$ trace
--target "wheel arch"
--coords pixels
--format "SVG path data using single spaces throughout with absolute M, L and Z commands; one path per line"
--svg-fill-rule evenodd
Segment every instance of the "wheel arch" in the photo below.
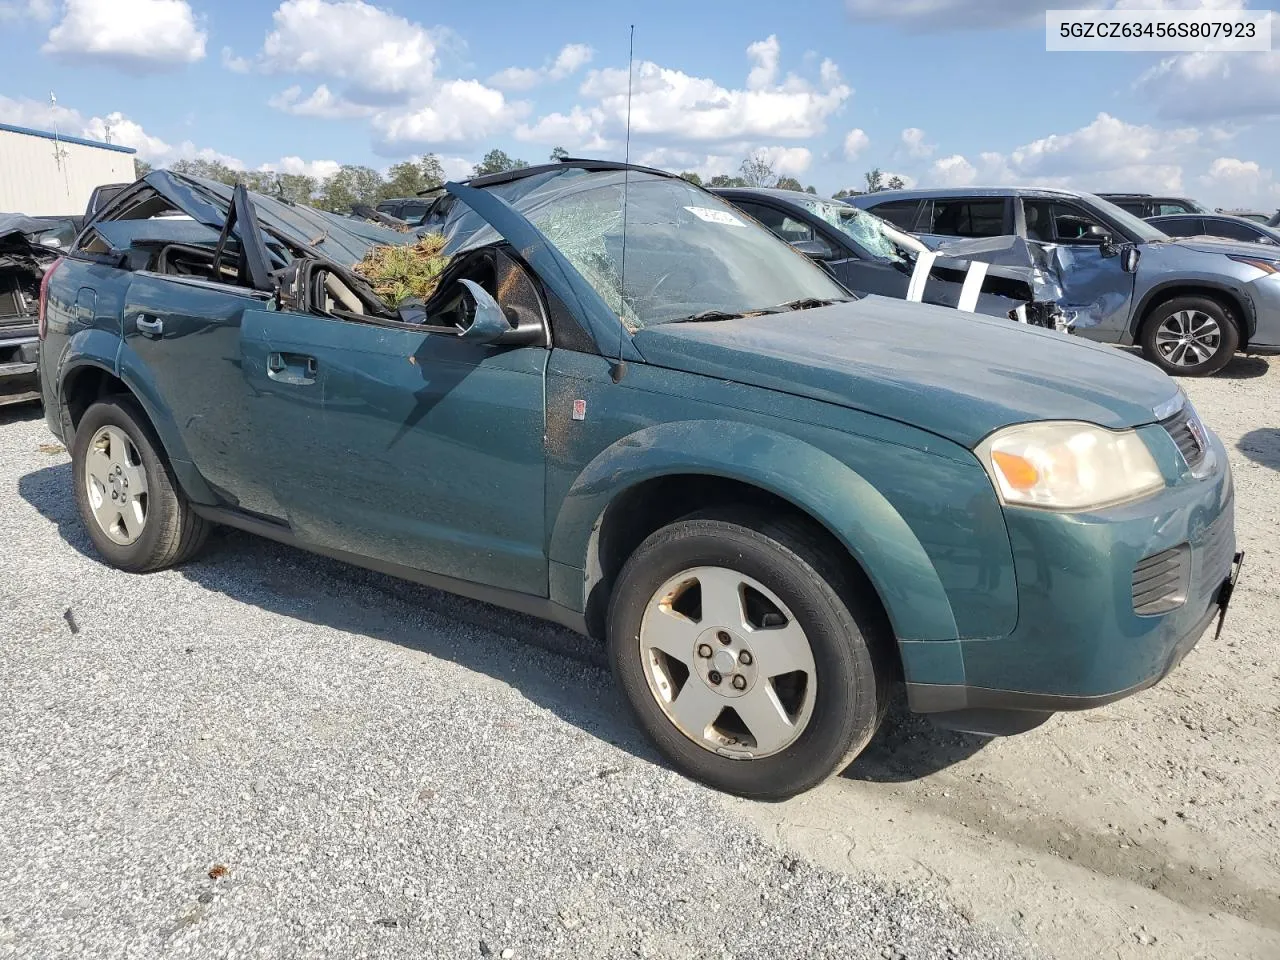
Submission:
M 200 503 L 216 503 L 216 498 L 191 461 L 177 426 L 149 379 L 139 374 L 144 370 L 131 350 L 121 344 L 117 364 L 108 363 L 101 355 L 82 353 L 69 355 L 59 371 L 58 394 L 64 436 L 69 447 L 81 417 L 93 403 L 111 396 L 127 395 L 140 407 L 187 498 Z M 131 356 L 135 362 L 125 365 L 126 356 Z
M 1213 281 L 1197 279 L 1197 280 L 1172 280 L 1154 287 L 1145 294 L 1135 310 L 1130 332 L 1136 343 L 1140 337 L 1144 326 L 1158 307 L 1172 299 L 1184 296 L 1200 296 L 1214 300 L 1228 310 L 1240 333 L 1239 349 L 1243 350 L 1255 330 L 1256 322 L 1252 301 L 1241 290 Z
M 789 512 L 807 522 L 839 549 L 853 576 L 865 578 L 899 640 L 955 639 L 955 618 L 938 573 L 912 530 L 882 494 L 853 469 L 824 451 L 793 437 L 740 423 L 695 421 L 654 425 L 616 442 L 593 459 L 574 481 L 559 510 L 550 538 L 549 559 L 571 576 L 563 577 L 561 602 L 584 611 L 590 633 L 598 636 L 616 575 L 635 548 L 653 531 L 700 508 L 741 503 Z

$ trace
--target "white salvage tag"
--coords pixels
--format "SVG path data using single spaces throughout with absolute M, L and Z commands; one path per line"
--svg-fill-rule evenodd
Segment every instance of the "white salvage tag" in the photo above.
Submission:
M 745 223 L 731 213 L 727 211 L 697 206 L 685 206 L 684 209 L 706 222 L 738 227 L 746 227 Z

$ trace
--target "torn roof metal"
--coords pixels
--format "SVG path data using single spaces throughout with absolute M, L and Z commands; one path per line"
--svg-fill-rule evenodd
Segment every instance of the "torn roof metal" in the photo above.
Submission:
M 262 228 L 276 238 L 305 251 L 318 254 L 343 265 L 354 265 L 373 245 L 398 245 L 412 242 L 417 238 L 411 234 L 250 191 L 249 195 Z M 231 206 L 233 187 L 219 182 L 158 169 L 142 179 L 175 207 L 216 232 L 221 230 Z

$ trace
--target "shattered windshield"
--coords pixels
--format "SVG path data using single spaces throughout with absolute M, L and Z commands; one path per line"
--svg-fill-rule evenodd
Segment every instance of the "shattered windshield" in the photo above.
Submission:
M 639 172 L 566 170 L 548 178 L 494 187 L 544 234 L 632 331 L 644 326 L 686 319 L 715 319 L 815 301 L 844 300 L 850 296 L 819 267 L 718 198 L 681 180 Z M 491 230 L 481 230 L 465 244 L 472 247 L 496 239 Z M 623 243 L 624 195 L 626 199 L 626 248 Z
M 889 260 L 903 262 L 905 258 L 885 230 L 887 224 L 875 215 L 843 203 L 816 198 L 800 201 L 805 208 L 851 238 L 865 249 L 875 255 Z

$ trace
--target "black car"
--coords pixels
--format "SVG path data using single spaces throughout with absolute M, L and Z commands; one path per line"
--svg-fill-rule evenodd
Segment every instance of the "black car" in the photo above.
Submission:
M 377 212 L 405 222 L 411 226 L 438 230 L 443 224 L 453 206 L 454 198 L 441 187 L 410 198 L 392 198 L 379 202 L 375 208 Z
M 736 206 L 803 253 L 824 264 L 839 281 L 854 292 L 930 303 L 1054 328 L 1058 314 L 1053 294 L 1043 290 L 1033 268 L 1020 266 L 995 266 L 931 252 L 924 244 L 875 215 L 836 200 L 796 191 L 759 188 L 722 188 L 711 191 Z
M 70 246 L 78 231 L 78 218 L 34 218 L 16 214 L 0 214 L 0 405 L 40 399 L 37 375 L 38 306 L 43 277 L 48 266 Z
M 1242 242 L 1259 243 L 1280 246 L 1280 228 L 1268 226 L 1246 217 L 1217 214 L 1184 215 L 1153 217 L 1147 221 L 1170 236 L 1181 237 L 1213 236 Z
M 1139 193 L 1099 193 L 1095 195 L 1114 204 L 1127 212 L 1144 219 L 1161 216 L 1184 214 L 1203 214 L 1211 212 L 1203 206 L 1190 198 Z

